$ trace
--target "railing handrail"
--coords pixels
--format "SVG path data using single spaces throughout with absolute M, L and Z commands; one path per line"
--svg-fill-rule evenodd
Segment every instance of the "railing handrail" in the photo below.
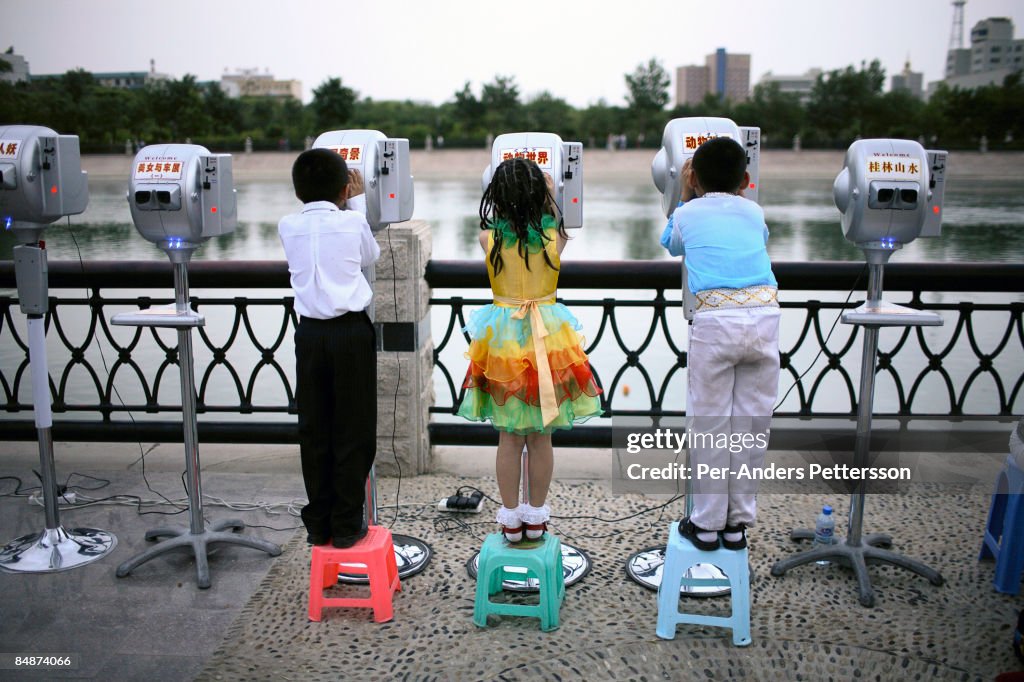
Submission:
M 885 266 L 885 288 L 889 291 L 1000 292 L 1019 293 L 1024 291 L 1024 263 L 984 262 L 945 263 L 894 263 Z M 584 289 L 671 289 L 681 287 L 681 269 L 677 260 L 616 260 L 612 261 L 570 261 L 562 264 L 559 279 L 561 288 Z M 173 288 L 173 271 L 166 261 L 71 260 L 48 263 L 50 288 L 61 288 L 87 286 L 105 288 Z M 211 288 L 286 289 L 290 287 L 287 264 L 285 260 L 200 261 L 189 264 L 190 286 Z M 864 267 L 862 262 L 845 261 L 790 262 L 773 262 L 773 269 L 781 289 L 812 291 L 821 290 L 845 291 L 851 288 Z M 426 269 L 426 281 L 432 288 L 487 288 L 486 267 L 482 260 L 430 260 Z M 0 261 L 0 288 L 12 289 L 16 287 L 13 261 Z M 227 283 L 223 277 L 230 272 L 231 280 Z
M 1021 292 L 1024 288 L 1024 264 L 995 262 L 937 263 L 904 263 L 894 262 L 885 267 L 885 289 L 891 291 L 972 291 Z M 657 260 L 570 261 L 562 263 L 559 276 L 559 287 L 578 289 L 669 289 L 681 287 L 681 269 L 679 260 Z M 781 261 L 772 263 L 772 268 L 781 289 L 812 291 L 821 290 L 845 291 L 851 288 L 864 268 L 864 262 L 848 261 L 822 261 L 810 262 Z M 487 288 L 486 264 L 481 260 L 430 260 L 427 266 L 425 278 L 432 288 Z

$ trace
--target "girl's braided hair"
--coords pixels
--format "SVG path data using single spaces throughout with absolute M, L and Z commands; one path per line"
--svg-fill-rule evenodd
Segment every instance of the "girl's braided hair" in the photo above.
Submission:
M 517 250 L 529 269 L 528 238 L 531 230 L 537 232 L 544 246 L 552 239 L 542 231 L 541 225 L 543 213 L 551 213 L 557 218 L 559 235 L 567 237 L 561 216 L 557 210 L 554 199 L 548 187 L 544 174 L 536 163 L 523 158 L 512 158 L 501 163 L 494 172 L 491 180 L 482 197 L 479 212 L 481 230 L 494 230 L 496 221 L 506 220 L 517 237 Z M 504 267 L 501 252 L 504 241 L 500 231 L 496 230 L 491 251 L 488 257 L 496 275 Z M 542 248 L 543 258 L 548 266 L 557 270 L 548 255 L 547 250 Z

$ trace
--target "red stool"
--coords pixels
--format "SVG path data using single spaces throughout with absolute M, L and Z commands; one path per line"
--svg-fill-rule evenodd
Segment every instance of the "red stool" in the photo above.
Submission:
M 392 594 L 401 589 L 390 529 L 378 526 L 370 526 L 366 536 L 351 547 L 340 549 L 325 544 L 312 547 L 309 602 L 309 620 L 320 622 L 324 607 L 352 607 L 373 608 L 375 622 L 385 622 L 393 618 Z M 336 598 L 324 596 L 324 589 L 338 583 L 339 566 L 347 573 L 366 575 L 369 581 L 370 598 Z

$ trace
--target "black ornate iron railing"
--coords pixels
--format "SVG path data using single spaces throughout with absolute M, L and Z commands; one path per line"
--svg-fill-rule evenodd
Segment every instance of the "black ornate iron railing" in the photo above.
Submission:
M 146 421 L 146 415 L 164 416 L 181 412 L 177 370 L 177 345 L 173 334 L 149 328 L 112 328 L 109 319 L 114 311 L 173 303 L 173 276 L 167 262 L 50 262 L 49 273 L 50 288 L 71 295 L 50 298 L 50 310 L 46 321 L 50 358 L 53 413 L 72 418 L 54 423 L 54 437 L 68 440 L 129 441 L 144 438 L 173 441 L 181 439 L 181 425 L 177 420 Z M 223 415 L 261 415 L 264 420 L 228 421 L 200 420 L 199 430 L 202 440 L 218 442 L 297 442 L 294 420 L 286 416 L 296 412 L 292 379 L 292 357 L 279 355 L 297 321 L 285 261 L 209 262 L 197 261 L 188 267 L 192 291 L 281 290 L 277 296 L 191 296 L 191 308 L 221 321 L 218 341 L 208 328 L 198 327 L 194 344 L 196 351 L 197 413 Z M 7 413 L 31 412 L 32 406 L 20 400 L 29 373 L 27 344 L 14 322 L 21 314 L 14 296 L 0 296 L 0 339 L 12 338 L 22 357 L 0 366 L 0 388 Z M 0 420 L 0 433 L 10 439 L 34 439 L 32 422 Z M 268 373 L 276 386 L 277 402 L 260 401 L 256 386 Z M 12 264 L 0 262 L 0 288 L 15 288 Z M 110 296 L 111 290 L 165 290 L 168 296 Z M 158 401 L 165 382 L 173 383 L 166 405 Z M 74 318 L 75 341 L 65 318 Z M 89 392 L 92 399 L 76 399 L 71 395 Z M 89 379 L 71 381 L 77 370 Z M 98 412 L 99 420 L 83 419 Z M 54 363 L 65 363 L 57 374 Z M 242 369 L 242 354 L 250 366 Z
M 972 416 L 965 406 L 981 389 L 980 378 L 987 375 L 994 385 L 997 405 L 983 416 L 1010 416 L 1024 385 L 1024 301 L 980 302 L 968 299 L 954 302 L 924 301 L 924 292 L 976 292 L 1020 294 L 1024 280 L 1024 266 L 1013 264 L 894 263 L 886 267 L 886 291 L 910 293 L 902 304 L 943 313 L 948 326 L 955 315 L 955 326 L 942 346 L 933 349 L 923 328 L 903 328 L 896 342 L 878 353 L 878 371 L 891 375 L 899 407 L 879 416 L 960 419 Z M 682 329 L 679 264 L 673 261 L 567 262 L 560 273 L 560 291 L 585 289 L 653 292 L 653 297 L 582 298 L 567 296 L 559 299 L 576 313 L 596 308 L 601 312 L 595 329 L 588 325 L 588 355 L 610 343 L 621 357 L 619 366 L 611 368 L 591 363 L 604 390 L 601 404 L 607 416 L 684 417 L 680 396 L 668 393 L 674 375 L 686 368 L 687 356 L 684 346 L 673 338 L 673 329 Z M 824 417 L 847 418 L 856 414 L 860 344 L 855 330 L 830 346 L 824 342 L 840 310 L 861 302 L 791 301 L 795 292 L 847 291 L 862 286 L 863 263 L 777 263 L 772 265 L 784 295 L 783 311 L 804 311 L 797 338 L 780 350 L 783 373 L 793 381 L 798 407 L 776 412 L 777 417 Z M 462 399 L 461 376 L 448 368 L 441 358 L 452 343 L 469 344 L 463 331 L 468 309 L 490 303 L 490 297 L 436 296 L 430 300 L 435 317 L 448 308 L 448 322 L 435 347 L 435 369 L 447 387 L 430 411 L 453 415 Z M 487 282 L 484 264 L 459 261 L 430 261 L 426 278 L 433 289 L 486 288 Z M 444 443 L 491 442 L 494 436 L 477 426 L 457 423 L 431 425 L 432 441 Z M 632 368 L 642 376 L 648 409 L 618 408 L 620 380 Z M 603 444 L 610 442 L 610 427 L 581 427 L 568 434 L 554 434 L 562 443 Z M 624 341 L 623 328 L 636 320 L 621 321 L 622 314 L 637 308 L 653 311 L 641 340 L 633 345 Z M 838 375 L 845 389 L 845 409 L 815 409 L 830 376 Z M 925 380 L 932 374 L 939 376 L 945 392 L 945 409 L 916 408 L 923 400 Z M 645 354 L 666 352 L 652 343 L 660 334 L 674 360 L 659 376 L 652 376 L 643 363 Z M 800 380 L 801 369 L 793 360 L 806 343 L 822 354 L 816 369 Z M 987 352 L 978 338 L 975 321 L 979 313 L 1000 315 L 998 321 L 986 320 L 987 336 L 997 340 Z M 923 368 L 905 377 L 896 366 L 912 349 L 923 355 Z M 946 365 L 954 357 L 962 367 L 965 361 L 973 364 L 965 380 L 955 380 Z M 1008 358 L 1009 374 L 1004 377 L 994 363 L 999 357 Z M 936 396 L 930 391 L 926 399 L 934 405 Z M 677 319 L 670 319 L 669 310 L 676 309 Z M 837 402 L 833 391 L 828 397 L 831 404 Z M 858 365 L 852 372 L 843 362 Z
M 175 371 L 165 405 L 159 399 L 178 354 L 171 335 L 143 329 L 113 331 L 108 320 L 114 310 L 170 302 L 174 282 L 167 262 L 51 262 L 50 287 L 63 295 L 51 298 L 48 332 L 56 438 L 67 440 L 131 441 L 143 438 L 170 441 L 181 438 L 180 422 L 166 417 L 180 411 Z M 1000 294 L 1020 294 L 1024 264 L 902 264 L 888 265 L 885 284 L 888 292 L 911 292 L 905 303 L 942 313 L 952 330 L 947 341 L 932 349 L 921 328 L 907 329 L 879 355 L 879 371 L 891 375 L 898 398 L 894 416 L 964 418 L 972 414 L 967 405 L 984 377 L 994 385 L 996 405 L 983 413 L 988 416 L 1010 416 L 1020 400 L 1024 378 L 1024 303 Z M 193 308 L 219 320 L 219 334 L 200 328 L 196 341 L 197 411 L 217 418 L 200 419 L 200 438 L 209 442 L 296 442 L 292 382 L 291 333 L 296 321 L 285 262 L 198 262 L 189 266 Z M 571 262 L 563 265 L 560 280 L 562 292 L 619 291 L 629 295 L 593 297 L 571 295 L 563 300 L 575 311 L 600 310 L 600 321 L 586 330 L 592 335 L 586 350 L 593 356 L 607 348 L 622 356 L 619 365 L 593 367 L 604 389 L 603 403 L 607 416 L 681 416 L 668 385 L 686 365 L 686 351 L 672 334 L 682 324 L 669 313 L 679 307 L 680 269 L 675 261 L 626 261 L 622 262 Z M 858 263 L 775 263 L 774 269 L 786 296 L 785 311 L 803 310 L 799 335 L 782 349 L 783 370 L 795 381 L 801 368 L 794 365 L 796 353 L 821 350 L 824 362 L 794 388 L 797 407 L 777 414 L 791 417 L 848 416 L 856 410 L 853 375 L 843 362 L 859 361 L 854 333 L 829 347 L 823 343 L 842 301 L 792 300 L 794 292 L 848 292 L 864 268 Z M 486 273 L 481 262 L 432 261 L 427 268 L 427 283 L 439 290 L 476 289 L 480 297 L 436 296 L 432 300 L 434 321 L 447 319 L 443 332 L 435 335 L 435 372 L 440 394 L 432 412 L 453 414 L 459 402 L 462 366 L 448 367 L 441 356 L 467 341 L 461 332 L 467 309 L 485 303 Z M 28 415 L 33 407 L 20 399 L 28 376 L 27 346 L 19 330 L 20 313 L 15 296 L 0 296 L 0 389 L 7 414 Z M 453 423 L 431 424 L 432 443 L 493 442 L 494 432 L 487 426 Z M 634 410 L 615 404 L 626 372 L 639 372 L 649 407 Z M 607 445 L 611 434 L 608 426 L 586 426 L 555 435 L 560 444 Z M 30 418 L 0 419 L 0 439 L 33 439 L 35 435 Z M 934 373 L 945 388 L 943 410 L 921 408 L 924 380 Z M 845 388 L 842 409 L 817 409 L 829 377 L 836 374 Z M 624 311 L 649 311 L 652 320 L 639 343 L 627 343 L 625 326 L 636 326 Z M 979 302 L 960 295 L 952 302 L 924 300 L 923 292 L 985 292 L 993 301 Z M 906 377 L 895 364 L 913 351 L 922 354 L 924 366 Z M 0 289 L 15 289 L 13 265 L 0 262 Z M 671 362 L 656 372 L 648 369 L 644 360 L 666 352 Z M 126 289 L 167 291 L 167 297 L 121 295 Z M 979 339 L 978 316 L 996 316 L 985 321 L 986 340 Z M 966 378 L 956 378 L 948 367 L 956 363 Z

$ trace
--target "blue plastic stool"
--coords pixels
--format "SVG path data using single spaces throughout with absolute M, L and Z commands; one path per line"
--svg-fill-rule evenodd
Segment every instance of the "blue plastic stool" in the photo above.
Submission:
M 996 561 L 993 583 L 998 592 L 1014 595 L 1019 593 L 1022 574 L 1024 570 L 1024 472 L 1016 464 L 1012 455 L 1007 458 L 1006 465 L 997 478 L 980 553 L 979 560 L 992 559 Z
M 559 624 L 559 612 L 565 592 L 561 545 L 560 540 L 548 531 L 541 541 L 535 543 L 526 541 L 520 545 L 508 544 L 501 533 L 487 535 L 479 555 L 473 620 L 478 627 L 487 627 L 487 614 L 539 617 L 542 631 L 555 630 Z M 488 596 L 502 592 L 502 583 L 506 578 L 524 580 L 522 572 L 508 572 L 507 567 L 526 568 L 526 578 L 537 578 L 539 587 L 539 602 L 535 605 L 501 603 L 491 602 Z
M 750 603 L 748 549 L 736 550 L 719 549 L 711 552 L 699 550 L 678 533 L 679 522 L 670 525 L 669 538 L 658 596 L 657 636 L 664 639 L 674 639 L 677 624 L 693 624 L 732 628 L 734 646 L 746 646 L 751 643 L 750 626 Z M 680 589 L 683 584 L 690 586 L 730 586 L 731 617 L 679 613 Z M 698 563 L 713 564 L 725 572 L 729 579 L 697 578 L 688 578 L 684 576 L 690 567 Z

